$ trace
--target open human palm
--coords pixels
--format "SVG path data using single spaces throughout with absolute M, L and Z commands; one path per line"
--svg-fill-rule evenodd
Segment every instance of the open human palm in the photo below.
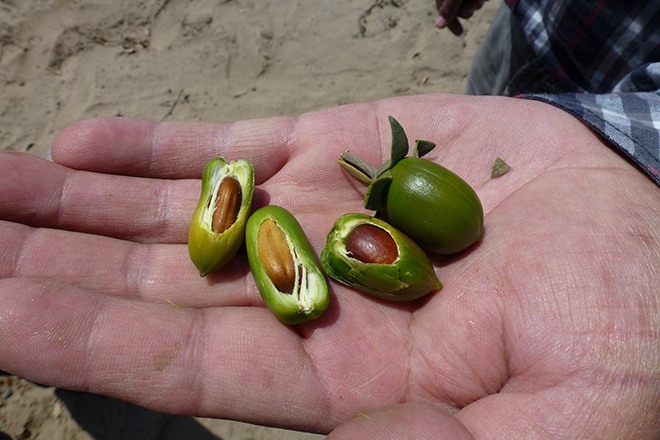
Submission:
M 26 155 L 2 152 L 0 164 L 0 368 L 41 383 L 113 396 L 164 412 L 226 418 L 321 432 L 334 430 L 330 438 L 653 438 L 658 433 L 660 372 L 658 275 L 660 191 L 647 178 L 605 145 L 602 140 L 568 114 L 542 103 L 508 98 L 425 95 L 340 107 L 299 116 L 229 123 L 157 123 L 118 118 L 84 121 L 65 130 L 53 144 L 53 163 Z M 330 281 L 332 298 L 328 311 L 316 321 L 296 326 L 284 326 L 264 307 L 242 252 L 222 271 L 202 278 L 189 260 L 186 244 L 188 225 L 200 191 L 201 169 L 211 157 L 248 158 L 256 168 L 255 206 L 279 204 L 296 215 L 318 254 L 335 219 L 347 212 L 362 212 L 363 187 L 336 165 L 337 156 L 346 149 L 375 166 L 388 156 L 390 139 L 387 115 L 395 116 L 413 139 L 434 140 L 439 146 L 427 157 L 458 173 L 477 191 L 486 212 L 484 239 L 457 257 L 431 257 L 444 287 L 420 300 L 404 304 L 383 302 Z M 490 167 L 498 155 L 513 167 L 504 177 L 491 179 Z

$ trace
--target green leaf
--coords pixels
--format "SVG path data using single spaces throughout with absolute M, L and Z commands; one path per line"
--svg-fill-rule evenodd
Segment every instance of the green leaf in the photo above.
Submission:
M 497 157 L 494 162 L 491 172 L 491 178 L 497 178 L 502 176 L 511 170 L 511 167 L 499 157 Z
M 365 196 L 365 208 L 378 211 L 385 208 L 387 191 L 392 180 L 392 176 L 389 172 L 385 172 L 375 180 L 373 180 L 367 189 Z
M 405 132 L 403 128 L 396 119 L 391 116 L 388 117 L 390 123 L 392 134 L 392 142 L 391 153 L 390 168 L 394 166 L 399 161 L 408 155 L 409 147 L 408 140 Z
M 415 140 L 416 144 L 414 149 L 413 156 L 421 158 L 422 157 L 430 152 L 434 149 L 436 145 L 434 142 L 423 140 Z

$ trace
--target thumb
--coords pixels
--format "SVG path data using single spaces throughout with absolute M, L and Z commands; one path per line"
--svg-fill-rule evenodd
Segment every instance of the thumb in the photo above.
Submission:
M 406 403 L 376 410 L 372 412 L 356 415 L 330 433 L 328 440 L 358 439 L 365 440 L 398 440 L 405 438 L 443 440 L 474 440 L 474 438 L 463 424 L 454 417 L 439 407 L 418 403 Z

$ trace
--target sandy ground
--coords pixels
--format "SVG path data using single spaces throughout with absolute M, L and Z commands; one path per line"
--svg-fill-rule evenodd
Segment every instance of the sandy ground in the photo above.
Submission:
M 158 120 L 230 120 L 297 113 L 352 102 L 367 101 L 397 95 L 431 92 L 461 93 L 471 58 L 499 3 L 490 1 L 466 26 L 467 32 L 459 38 L 434 27 L 434 2 L 430 0 L 282 0 L 275 2 L 248 0 L 90 0 L 0 0 L 0 148 L 45 156 L 57 131 L 78 120 L 100 115 L 118 115 Z M 320 436 L 220 420 L 167 416 L 104 397 L 39 386 L 15 376 L 0 375 L 0 440 L 11 439 L 260 439 L 312 439 Z

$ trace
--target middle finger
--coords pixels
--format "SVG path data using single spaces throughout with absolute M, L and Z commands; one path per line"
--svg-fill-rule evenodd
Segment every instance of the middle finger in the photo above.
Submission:
M 201 185 L 200 180 L 181 180 L 151 179 L 103 174 L 73 170 L 30 155 L 0 152 L 0 193 L 4 194 L 0 210 L 0 218 L 38 227 L 49 227 L 103 235 L 140 242 L 185 243 L 187 238 L 187 230 Z
M 190 260 L 185 244 L 145 244 L 88 234 L 42 228 L 34 228 L 14 223 L 0 221 L 0 240 L 3 244 L 2 261 L 0 265 L 0 278 L 34 278 L 55 280 L 108 295 L 152 302 L 159 302 L 186 307 L 235 306 L 262 305 L 251 277 L 247 277 L 248 266 L 244 255 L 239 255 L 221 271 L 202 278 Z

